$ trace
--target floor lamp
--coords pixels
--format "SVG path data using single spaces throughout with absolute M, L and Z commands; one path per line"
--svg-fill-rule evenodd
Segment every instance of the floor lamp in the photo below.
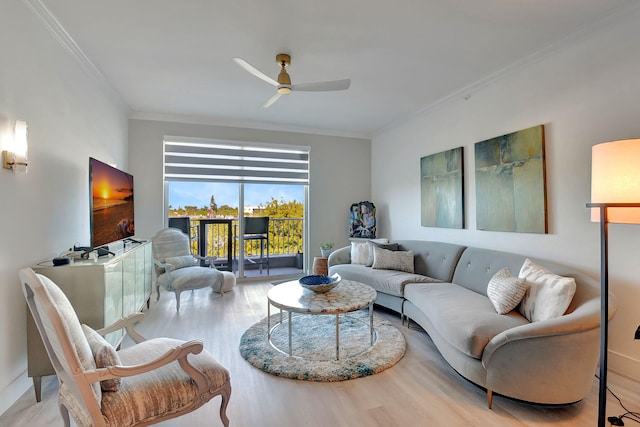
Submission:
M 607 373 L 609 298 L 608 269 L 608 223 L 640 224 L 640 138 L 598 144 L 592 147 L 591 203 L 586 204 L 592 210 L 591 219 L 600 223 L 601 255 L 601 301 L 599 390 L 598 427 L 605 427 L 606 419 Z

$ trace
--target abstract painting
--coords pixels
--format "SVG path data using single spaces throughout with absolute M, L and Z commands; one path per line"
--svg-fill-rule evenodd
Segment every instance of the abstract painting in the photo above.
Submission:
M 485 230 L 530 233 L 547 233 L 547 217 L 545 171 L 544 126 L 540 125 L 476 143 L 475 148 L 476 221 L 478 230 Z
M 421 158 L 420 172 L 421 186 L 421 225 L 425 227 L 464 228 L 463 189 L 463 147 L 453 149 Z
M 349 229 L 351 238 L 357 238 L 376 239 L 376 209 L 374 203 L 367 201 L 360 201 L 362 202 L 352 204 L 350 208 L 350 222 Z

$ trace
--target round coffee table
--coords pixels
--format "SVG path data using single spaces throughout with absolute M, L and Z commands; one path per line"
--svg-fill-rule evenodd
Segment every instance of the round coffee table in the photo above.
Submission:
M 288 311 L 288 354 L 292 357 L 292 313 L 300 313 L 316 315 L 335 315 L 336 321 L 336 360 L 339 360 L 340 353 L 339 338 L 339 315 L 344 314 L 368 307 L 369 311 L 370 345 L 373 346 L 374 342 L 373 313 L 373 304 L 377 295 L 376 291 L 371 287 L 359 282 L 347 280 L 342 280 L 338 286 L 326 293 L 316 293 L 301 286 L 298 281 L 294 280 L 277 285 L 270 289 L 267 295 L 268 300 L 267 333 L 270 341 L 272 330 L 282 324 L 282 310 Z M 271 305 L 280 309 L 280 322 L 271 327 Z

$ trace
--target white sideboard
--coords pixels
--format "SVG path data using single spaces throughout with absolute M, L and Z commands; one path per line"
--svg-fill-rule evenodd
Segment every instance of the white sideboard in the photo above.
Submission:
M 145 304 L 148 306 L 152 288 L 152 245 L 149 241 L 140 243 L 117 244 L 109 248 L 115 255 L 85 260 L 74 260 L 68 265 L 54 266 L 49 262 L 43 262 L 32 267 L 34 271 L 48 277 L 60 287 L 72 304 L 80 321 L 95 329 L 99 329 L 109 325 L 127 315 L 143 310 Z M 32 377 L 37 401 L 41 401 L 41 377 L 55 374 L 35 324 L 29 311 L 27 319 L 28 376 Z M 107 341 L 116 347 L 120 344 L 123 334 L 122 330 L 106 336 Z

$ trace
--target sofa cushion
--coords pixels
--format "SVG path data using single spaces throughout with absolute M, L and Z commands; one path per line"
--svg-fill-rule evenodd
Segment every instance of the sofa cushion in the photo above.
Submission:
M 157 283 L 165 288 L 169 291 L 180 291 L 192 289 L 198 289 L 211 286 L 214 291 L 219 292 L 223 285 L 224 279 L 222 272 L 216 269 L 196 266 L 191 267 L 186 267 L 167 273 L 161 274 L 157 279 Z
M 506 330 L 528 323 L 527 319 L 514 310 L 505 315 L 501 315 L 496 312 L 490 300 L 485 296 L 458 285 L 450 283 L 435 283 L 427 285 L 410 283 L 405 286 L 405 298 L 421 310 L 431 321 L 438 333 L 451 345 L 463 353 L 476 359 L 480 359 L 485 346 L 497 335 Z
M 366 265 L 368 259 L 368 255 L 369 251 L 366 242 L 351 242 L 351 264 Z
M 441 281 L 426 276 L 404 272 L 393 270 L 374 270 L 370 267 L 362 265 L 346 264 L 341 264 L 330 267 L 329 272 L 330 275 L 337 273 L 341 276 L 343 280 L 351 280 L 360 282 L 370 286 L 379 292 L 395 296 L 403 297 L 405 285 L 409 283 L 436 283 Z
M 549 271 L 542 267 L 537 265 L 527 258 L 524 263 L 520 271 L 519 277 L 525 279 L 527 288 L 525 295 L 520 305 L 519 311 L 528 319 L 533 322 L 550 319 L 561 316 L 565 313 L 571 302 L 576 291 L 576 284 L 574 279 L 570 277 L 563 277 Z
M 414 256 L 413 251 L 393 251 L 377 247 L 373 247 L 374 257 L 372 268 L 374 269 L 397 270 L 410 273 L 414 273 Z
M 366 266 L 371 267 L 374 261 L 374 247 L 377 247 L 388 250 L 395 251 L 399 250 L 399 245 L 396 243 L 378 243 L 374 241 L 368 241 L 367 243 L 369 254 L 368 260 Z
M 526 287 L 525 280 L 512 275 L 508 268 L 505 267 L 496 273 L 490 281 L 487 288 L 487 294 L 498 314 L 505 314 L 516 308 L 522 299 L 526 291 Z
M 351 263 L 354 264 L 367 265 L 369 258 L 370 249 L 368 243 L 369 241 L 384 244 L 388 243 L 388 239 L 384 238 L 377 239 L 372 239 L 368 241 L 351 241 Z

